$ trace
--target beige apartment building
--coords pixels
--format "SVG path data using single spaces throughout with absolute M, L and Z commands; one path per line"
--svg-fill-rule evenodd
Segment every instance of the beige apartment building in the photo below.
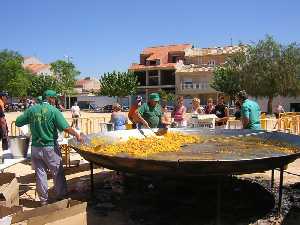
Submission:
M 211 88 L 209 84 L 212 77 L 213 71 L 216 65 L 219 65 L 225 62 L 226 56 L 240 50 L 240 46 L 234 46 L 210 48 L 195 48 L 190 44 L 179 44 L 177 45 L 170 45 L 145 48 L 140 55 L 140 63 L 133 63 L 128 70 L 135 73 L 138 77 L 139 84 L 138 94 L 147 97 L 149 93 L 156 92 L 162 90 L 175 93 L 177 95 L 183 95 L 186 99 L 190 99 L 194 97 L 199 97 L 205 104 L 207 98 L 211 97 L 216 100 L 218 92 Z
M 180 60 L 176 65 L 176 94 L 184 96 L 185 99 L 191 99 L 195 97 L 199 98 L 201 100 L 201 104 L 206 104 L 207 98 L 212 98 L 216 101 L 219 93 L 209 86 L 213 75 L 213 72 L 216 66 L 225 63 L 226 57 L 238 51 L 242 50 L 240 46 L 225 46 L 227 47 L 203 48 L 190 48 L 185 50 L 185 56 L 184 60 Z
M 98 79 L 91 77 L 85 77 L 87 78 L 77 80 L 75 86 L 75 91 L 79 94 L 84 94 L 95 93 L 100 91 L 100 81 Z

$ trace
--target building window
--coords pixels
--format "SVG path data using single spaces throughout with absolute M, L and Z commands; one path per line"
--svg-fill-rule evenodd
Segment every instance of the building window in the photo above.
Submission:
M 181 83 L 181 87 L 182 89 L 186 89 L 203 90 L 207 90 L 209 87 L 208 81 L 194 81 L 194 83 L 192 79 L 184 79 Z
M 146 86 L 146 72 L 144 71 L 136 71 L 134 72 L 135 76 L 137 76 L 139 86 Z
M 149 81 L 148 85 L 150 86 L 154 86 L 159 85 L 159 78 L 158 71 L 156 70 L 151 70 L 150 72 L 149 70 L 148 77 Z
M 209 60 L 208 62 L 208 66 L 213 66 L 211 67 L 215 66 L 216 63 L 215 60 Z
M 161 70 L 161 85 L 175 85 L 175 70 Z
M 203 64 L 202 57 L 198 56 L 199 57 L 193 57 L 193 61 L 192 64 L 198 65 L 202 65 Z
M 177 62 L 179 59 L 179 57 L 177 56 L 172 56 L 172 63 L 177 63 Z
M 169 52 L 168 58 L 168 62 L 171 63 L 176 63 L 180 60 L 183 60 L 184 58 L 184 53 L 180 54 L 179 52 L 178 54 L 172 53 L 170 54 Z
M 207 81 L 203 81 L 201 84 L 201 86 L 203 90 L 207 90 L 208 88 L 208 82 Z
M 146 65 L 149 66 L 155 66 L 160 65 L 160 59 L 155 59 L 157 60 L 147 60 L 147 61 Z
M 155 60 L 151 60 L 150 62 L 149 60 L 149 65 L 151 66 L 155 66 L 156 65 L 156 61 Z
M 193 88 L 193 84 L 192 79 L 185 79 L 184 81 L 183 79 L 182 89 L 192 89 Z

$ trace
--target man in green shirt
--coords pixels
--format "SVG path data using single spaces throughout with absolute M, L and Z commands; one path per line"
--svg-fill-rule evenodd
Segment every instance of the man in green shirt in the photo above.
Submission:
M 153 93 L 149 95 L 149 100 L 148 102 L 143 104 L 138 110 L 138 117 L 140 121 L 140 123 L 142 123 L 145 128 L 157 128 L 160 124 L 161 126 L 161 120 L 162 114 L 161 107 L 159 103 L 160 98 L 158 93 Z
M 248 96 L 246 92 L 244 91 L 240 91 L 237 96 L 238 100 L 241 104 L 241 117 L 244 130 L 245 129 L 261 130 L 260 119 L 261 110 L 258 104 L 254 101 L 248 99 Z
M 42 205 L 47 204 L 48 198 L 47 173 L 48 168 L 52 174 L 54 182 L 54 186 L 58 199 L 63 198 L 67 191 L 66 181 L 63 169 L 61 154 L 57 143 L 58 131 L 64 131 L 76 137 L 78 141 L 82 140 L 80 134 L 70 127 L 60 111 L 56 107 L 52 106 L 56 99 L 56 92 L 52 90 L 47 90 L 44 95 L 47 100 L 28 109 L 20 116 L 16 119 L 16 125 L 19 127 L 29 124 L 32 136 L 32 145 L 31 152 L 32 162 L 35 169 L 36 177 L 36 188 Z

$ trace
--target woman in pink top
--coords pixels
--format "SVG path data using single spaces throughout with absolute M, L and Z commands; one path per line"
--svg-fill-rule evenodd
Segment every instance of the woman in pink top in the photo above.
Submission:
M 177 104 L 173 112 L 172 113 L 172 118 L 174 118 L 174 122 L 176 123 L 178 127 L 185 127 L 187 124 L 187 122 L 185 118 L 186 111 L 186 107 L 183 104 L 184 100 L 182 96 L 179 96 L 177 99 Z

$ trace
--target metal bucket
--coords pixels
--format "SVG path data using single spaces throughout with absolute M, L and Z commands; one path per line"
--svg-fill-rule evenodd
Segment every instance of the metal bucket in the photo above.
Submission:
M 14 159 L 15 158 L 26 158 L 29 146 L 30 138 L 26 136 L 13 136 L 9 137 L 9 146 L 11 153 Z
M 107 123 L 103 122 L 105 123 L 100 123 L 100 126 L 101 132 L 113 131 L 114 129 L 113 128 L 113 124 L 111 123 Z

